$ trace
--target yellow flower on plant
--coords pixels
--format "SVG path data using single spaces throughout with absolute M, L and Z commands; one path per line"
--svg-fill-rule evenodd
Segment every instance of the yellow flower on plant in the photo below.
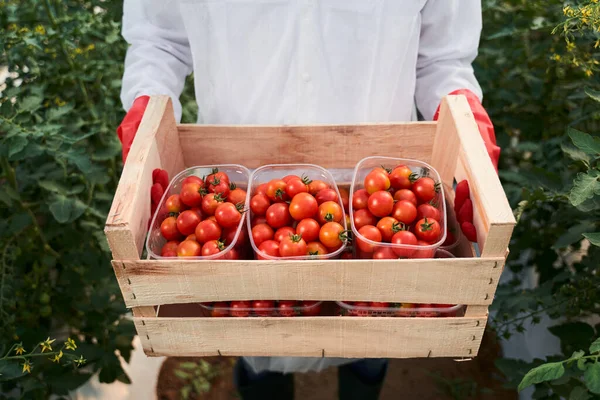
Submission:
M 16 348 L 15 351 L 16 354 L 19 355 L 23 354 L 25 351 L 24 346 L 23 348 L 22 343 L 19 343 Z
M 90 51 L 95 49 L 95 44 L 91 43 L 93 44 L 89 44 L 86 48 L 86 51 Z
M 57 339 L 52 339 L 52 341 L 49 337 L 44 341 L 39 344 L 42 346 L 41 352 L 43 353 L 43 352 L 47 351 L 45 350 L 52 351 L 52 349 L 51 344 Z
M 560 61 L 561 60 L 561 56 L 558 54 L 553 54 L 551 58 L 552 59 L 556 61 Z
M 573 51 L 575 48 L 575 44 L 572 42 L 567 42 L 567 50 L 569 51 Z
M 30 360 L 25 360 L 23 364 L 22 363 L 23 370 L 22 368 L 22 373 L 28 372 L 29 373 L 31 372 L 32 364 L 28 361 Z
M 62 350 L 52 358 L 49 359 L 53 362 L 59 363 L 61 358 L 63 357 L 63 353 Z
M 64 342 L 64 344 L 67 350 L 74 350 L 78 347 L 77 346 L 74 340 L 70 338 L 68 338 L 67 341 Z
M 567 5 L 563 7 L 563 13 L 564 15 L 568 15 L 568 14 L 570 10 L 570 6 L 568 5 Z
M 86 363 L 87 360 L 83 358 L 82 354 L 79 359 L 75 359 L 73 362 L 79 366 L 80 366 Z
M 591 77 L 593 75 L 593 71 L 590 69 L 586 69 L 585 72 L 586 76 Z
M 80 48 L 77 48 L 74 50 L 75 54 L 82 54 L 83 52 L 84 51 Z
M 600 45 L 600 40 L 597 40 L 594 45 L 594 48 L 598 48 Z
M 37 25 L 35 29 L 35 31 L 39 34 L 44 35 L 46 32 L 44 26 L 40 25 Z

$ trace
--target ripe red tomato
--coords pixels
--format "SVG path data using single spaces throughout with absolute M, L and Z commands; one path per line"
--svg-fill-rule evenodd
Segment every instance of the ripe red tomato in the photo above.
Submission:
M 365 225 L 359 229 L 358 233 L 366 239 L 376 242 L 381 242 L 382 236 L 378 228 L 374 226 L 370 225 Z M 362 240 L 357 236 L 356 240 L 357 244 L 361 251 L 366 252 L 372 253 L 376 246 L 368 243 L 366 241 Z
M 273 315 L 275 306 L 274 301 L 270 300 L 256 300 L 252 302 L 252 308 L 255 314 L 259 316 L 268 317 Z
M 197 207 L 201 205 L 202 201 L 202 195 L 204 192 L 204 188 L 200 183 L 194 182 L 190 182 L 182 187 L 179 197 L 181 202 L 190 207 Z
M 281 257 L 292 257 L 303 256 L 307 255 L 307 245 L 304 239 L 302 239 L 300 235 L 294 235 L 283 238 L 279 244 L 279 252 Z
M 289 206 L 289 213 L 294 219 L 298 221 L 307 218 L 311 218 L 315 216 L 319 209 L 316 199 L 309 193 L 298 193 L 292 200 Z
M 386 302 L 371 302 L 369 306 L 373 308 L 388 308 L 390 307 L 390 303 Z
M 296 232 L 293 227 L 289 227 L 285 227 L 279 228 L 275 233 L 272 239 L 276 241 L 276 242 L 280 242 L 285 238 L 290 236 L 296 234 Z
M 369 196 L 368 203 L 368 208 L 371 213 L 377 217 L 381 217 L 388 216 L 392 211 L 394 207 L 394 200 L 392 196 L 389 192 L 385 191 L 377 191 Z
M 187 177 L 182 181 L 182 187 L 189 183 L 197 183 L 201 185 L 202 187 L 204 186 L 204 182 L 201 178 L 197 176 L 192 175 Z
M 344 251 L 341 255 L 340 259 L 352 259 L 354 258 L 352 252 L 350 251 Z
M 331 201 L 327 201 L 318 206 L 318 220 L 320 224 L 324 224 L 328 222 L 342 222 L 343 212 L 342 208 L 337 202 Z
M 390 187 L 390 181 L 389 177 L 387 173 L 384 169 L 380 168 L 376 168 L 367 174 L 364 181 L 364 187 L 369 194 L 373 194 L 377 191 L 387 191 Z
M 299 193 L 307 193 L 308 191 L 308 187 L 305 182 L 304 182 L 299 178 L 295 177 L 297 178 L 292 178 L 287 181 L 286 180 L 287 185 L 285 189 L 288 198 L 292 198 Z
M 212 180 L 207 180 L 208 185 L 207 189 L 209 193 L 220 194 L 225 200 L 230 194 L 230 184 L 228 180 L 218 179 L 220 178 L 215 178 Z
M 315 199 L 316 199 L 318 204 L 320 205 L 324 203 L 329 201 L 338 202 L 338 197 L 337 193 L 334 189 L 328 188 L 327 189 L 323 189 L 316 194 Z
M 187 236 L 192 234 L 195 232 L 196 226 L 200 223 L 201 219 L 196 212 L 190 210 L 186 210 L 181 213 L 177 218 L 177 228 L 182 235 Z
M 272 240 L 274 235 L 274 231 L 269 225 L 265 224 L 260 224 L 252 227 L 252 237 L 254 242 L 257 247 L 265 241 L 268 240 Z
M 254 195 L 261 194 L 267 195 L 266 194 L 267 183 L 263 183 L 258 186 L 257 187 L 255 191 Z
M 186 209 L 187 207 L 182 202 L 179 195 L 175 194 L 168 197 L 165 203 L 166 210 L 170 213 L 178 213 Z
M 329 253 L 329 252 L 325 246 L 321 243 L 317 241 L 313 241 L 315 242 L 309 242 L 307 245 L 307 251 L 308 255 L 324 255 Z
M 291 301 L 286 300 L 282 301 L 278 301 L 278 312 L 280 316 L 285 317 L 292 317 L 296 315 L 296 301 Z
M 234 188 L 229 194 L 228 198 L 227 198 L 229 202 L 233 203 L 234 205 L 241 204 L 245 204 L 247 194 L 246 191 L 240 188 L 235 188 L 234 186 Z M 230 188 L 235 185 L 231 184 Z
M 345 231 L 343 226 L 337 222 L 328 222 L 322 226 L 319 233 L 319 239 L 323 245 L 330 249 L 334 249 L 340 247 L 347 239 L 347 235 Z
M 308 190 L 309 188 L 309 193 L 313 195 L 314 196 L 320 191 L 324 189 L 329 188 L 329 185 L 321 180 L 314 180 L 310 182 L 309 181 Z
M 391 217 L 385 217 L 378 221 L 376 225 L 380 232 L 382 236 L 382 241 L 386 242 L 390 242 L 394 234 L 399 231 L 402 230 L 402 226 L 395 218 Z
M 392 187 L 397 190 L 404 189 L 410 189 L 412 184 L 411 179 L 411 174 L 413 178 L 412 172 L 409 167 L 405 165 L 395 167 L 390 174 L 390 182 Z
M 301 235 L 303 239 L 307 242 L 312 242 L 318 239 L 319 235 L 320 227 L 319 223 L 315 219 L 309 218 L 300 221 L 296 227 L 295 233 Z
M 354 212 L 353 219 L 354 225 L 357 230 L 366 225 L 377 225 L 377 220 L 373 214 L 367 209 L 361 209 Z
M 429 218 L 425 218 L 418 221 L 415 226 L 415 235 L 420 239 L 432 243 L 434 243 L 438 241 L 441 234 L 441 229 L 440 225 L 436 220 Z
M 229 186 L 229 179 L 228 175 L 224 172 L 220 172 L 217 168 L 213 168 L 211 174 L 210 174 L 206 177 L 205 184 L 207 186 L 212 182 L 216 180 L 221 181 L 225 181 Z
M 231 244 L 235 238 L 237 232 L 238 226 L 232 226 L 234 227 L 226 228 L 222 229 L 221 240 L 227 246 Z M 247 243 L 247 231 L 244 227 L 240 231 L 236 245 L 237 246 L 243 245 Z
M 315 301 L 303 301 L 300 303 L 301 311 L 303 316 L 317 316 L 321 314 L 321 302 Z
M 400 231 L 393 235 L 391 242 L 392 244 L 413 245 L 413 246 L 417 244 L 417 238 L 412 232 L 408 231 Z M 394 248 L 394 252 L 400 257 L 404 257 L 409 258 L 414 254 L 415 249 L 405 248 Z
M 168 242 L 164 245 L 163 246 L 161 250 L 161 256 L 166 257 L 173 257 L 177 256 L 177 249 L 180 242 L 176 240 L 173 240 Z
M 426 203 L 434 199 L 436 195 L 439 191 L 439 185 L 432 178 L 428 177 L 421 177 L 415 181 L 412 185 L 412 190 L 415 194 L 417 198 L 420 203 Z
M 371 303 L 366 302 L 362 302 L 358 301 L 353 303 L 348 311 L 348 314 L 354 316 L 360 316 L 365 317 L 370 315 L 369 308 L 369 304 Z
M 344 210 L 347 212 L 349 212 L 349 192 L 347 189 L 339 188 L 338 186 L 338 189 Z
M 177 228 L 177 219 L 174 217 L 166 217 L 161 224 L 161 233 L 163 237 L 169 241 L 176 240 L 180 238 L 181 234 Z
M 268 197 L 264 194 L 259 193 L 252 197 L 250 201 L 250 208 L 252 212 L 256 215 L 265 215 L 266 212 L 271 203 Z
M 219 205 L 215 211 L 215 217 L 219 225 L 225 228 L 230 227 L 237 226 L 241 220 L 242 215 L 238 209 L 234 204 L 227 202 Z
M 417 199 L 414 193 L 409 189 L 400 189 L 394 193 L 394 200 L 399 201 L 404 200 L 408 201 L 412 203 L 416 206 L 417 204 Z
M 224 200 L 220 194 L 209 193 L 203 197 L 202 202 L 202 210 L 205 215 L 212 216 L 215 212 L 217 208 L 220 204 L 224 202 Z
M 237 246 L 232 248 L 229 251 L 219 258 L 217 259 L 228 260 L 240 260 L 241 258 L 241 253 L 238 247 Z
M 224 243 L 218 240 L 213 240 L 206 242 L 202 247 L 202 256 L 210 256 L 219 253 L 225 249 Z
M 211 317 L 229 317 L 230 315 L 230 309 L 229 311 L 230 306 L 228 302 L 216 302 L 211 305 Z
M 287 183 L 291 180 L 294 179 L 302 179 L 297 175 L 288 175 L 284 177 L 283 176 L 282 180 Z
M 289 207 L 287 203 L 275 203 L 268 207 L 266 214 L 266 218 L 267 222 L 271 227 L 276 229 L 285 226 L 291 225 L 292 221 L 292 218 L 289 211 Z
M 257 216 L 259 217 L 252 218 L 251 221 L 251 227 L 253 227 L 259 224 L 266 223 L 267 223 L 267 220 L 265 216 Z
M 410 317 L 414 316 L 417 307 L 415 304 L 409 303 L 401 303 L 397 311 L 396 315 L 400 317 Z
M 412 258 L 424 259 L 425 258 L 434 258 L 435 249 L 418 249 L 413 253 Z M 432 244 L 418 239 L 417 244 L 419 246 L 429 246 Z
M 203 244 L 209 241 L 219 239 L 221 236 L 222 230 L 218 223 L 209 219 L 202 221 L 196 226 L 195 233 L 196 240 L 200 243 Z
M 195 234 L 191 234 L 187 236 L 185 240 L 190 240 L 197 241 Z
M 368 206 L 368 202 L 369 196 L 368 192 L 364 189 L 359 189 L 361 190 L 358 190 L 353 194 L 352 199 L 353 211 L 354 211 L 362 209 L 366 209 Z
M 236 317 L 248 317 L 250 313 L 251 305 L 249 301 L 232 301 L 231 304 L 231 316 Z
M 398 221 L 403 223 L 409 226 L 416 218 L 417 214 L 417 210 L 416 206 L 412 203 L 406 200 L 402 200 L 397 202 L 393 207 L 391 215 L 394 218 Z
M 286 192 L 287 183 L 282 180 L 272 179 L 267 185 L 266 190 L 266 194 L 271 201 L 284 201 L 288 199 Z
M 177 250 L 177 255 L 180 257 L 192 257 L 201 255 L 202 246 L 198 242 L 190 240 L 185 240 L 179 244 Z
M 202 220 L 203 216 L 203 214 L 201 209 L 202 208 L 194 207 L 189 210 L 197 214 L 200 219 Z
M 275 240 L 266 240 L 259 246 L 258 247 L 259 251 L 267 255 L 267 256 L 276 257 L 280 257 L 279 250 L 279 243 L 274 241 Z M 268 258 L 262 256 L 258 253 L 257 252 L 257 258 L 260 260 L 264 260 Z
M 391 247 L 378 246 L 373 253 L 373 259 L 398 259 L 398 255 L 395 252 Z
M 417 217 L 418 219 L 429 218 L 434 219 L 438 222 L 441 218 L 441 212 L 437 208 L 430 204 L 425 203 L 427 204 L 422 204 L 418 206 L 417 211 Z

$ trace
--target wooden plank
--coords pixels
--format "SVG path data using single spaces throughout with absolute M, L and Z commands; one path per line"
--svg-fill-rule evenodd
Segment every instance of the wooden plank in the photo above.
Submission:
M 455 177 L 457 181 L 468 179 L 474 208 L 474 222 L 478 235 L 478 241 L 482 257 L 504 256 L 508 247 L 513 229 L 516 222 L 504 191 L 487 153 L 472 112 L 465 97 L 461 95 L 457 96 L 448 96 L 444 101 L 451 113 L 440 114 L 440 123 L 444 123 L 449 116 L 453 119 L 461 143 Z
M 255 168 L 266 164 L 287 163 L 312 163 L 327 168 L 354 168 L 356 163 L 363 157 L 381 155 L 416 159 L 427 162 L 431 159 L 432 147 L 436 124 L 432 122 L 414 122 L 398 124 L 295 126 L 226 126 L 204 125 L 179 125 L 179 133 L 185 162 L 187 166 L 229 163 L 241 164 L 249 168 Z
M 463 259 L 373 260 L 273 261 L 200 261 L 168 260 L 112 261 L 127 307 L 226 300 L 241 300 L 268 299 L 374 301 L 451 304 L 491 304 L 500 275 L 504 257 L 486 259 L 479 258 Z
M 138 259 L 142 251 L 147 229 L 147 225 L 150 218 L 150 206 L 149 195 L 152 182 L 152 170 L 162 167 L 160 148 L 156 140 L 157 132 L 160 132 L 161 144 L 172 153 L 178 151 L 177 144 L 165 145 L 171 135 L 171 140 L 177 143 L 175 124 L 171 101 L 168 96 L 152 96 L 138 130 L 118 185 L 106 223 L 105 231 L 114 259 Z M 182 156 L 173 156 L 173 161 L 168 161 L 166 167 L 174 172 L 179 168 L 183 168 Z M 163 155 L 162 158 L 171 158 L 167 155 Z
M 365 318 L 336 316 L 332 317 L 261 318 L 156 318 L 144 320 L 153 350 L 145 352 L 149 356 L 295 356 L 361 358 L 466 357 L 471 357 L 477 354 L 486 322 L 485 318 L 403 318 L 383 317 Z
M 452 117 L 447 98 L 443 98 L 440 107 L 440 112 L 435 137 L 430 164 L 434 167 L 439 174 L 442 181 L 445 187 L 444 190 L 453 186 L 454 177 L 460 145 L 460 139 L 457 132 L 455 121 Z
M 486 305 L 468 305 L 465 312 L 465 317 L 473 317 L 486 318 L 487 320 L 488 312 L 488 306 Z

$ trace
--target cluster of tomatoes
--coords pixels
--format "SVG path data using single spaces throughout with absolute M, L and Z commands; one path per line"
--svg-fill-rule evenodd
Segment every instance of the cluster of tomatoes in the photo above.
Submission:
M 284 317 L 303 316 L 316 316 L 321 314 L 321 302 L 313 301 L 300 301 L 282 300 L 278 301 L 268 300 L 256 300 L 254 301 L 240 301 L 222 302 L 204 303 L 203 305 L 209 310 L 212 317 L 243 317 L 256 316 L 269 317 L 280 316 Z
M 203 179 L 197 176 L 189 176 L 184 179 L 179 194 L 173 194 L 166 200 L 165 205 L 167 216 L 160 225 L 161 234 L 168 242 L 161 248 L 161 257 L 181 257 L 212 256 L 221 252 L 234 240 L 239 225 L 243 215 L 247 192 L 231 183 L 226 173 L 213 169 L 212 173 Z M 223 255 L 222 259 L 242 259 L 247 249 L 246 232 L 242 229 L 235 247 Z
M 357 254 L 359 258 L 387 259 L 408 258 L 433 258 L 434 249 L 430 247 L 419 251 L 418 246 L 430 246 L 438 242 L 442 236 L 441 222 L 443 214 L 439 207 L 441 200 L 439 184 L 429 176 L 418 176 L 407 165 L 400 165 L 390 170 L 380 167 L 372 169 L 364 178 L 364 188 L 355 191 L 352 196 L 352 219 L 358 234 L 356 238 Z M 388 243 L 392 245 L 377 245 L 377 243 Z M 395 246 L 393 245 L 407 245 L 412 247 Z
M 342 303 L 342 314 L 346 314 L 352 316 L 387 316 L 410 317 L 453 317 L 457 316 L 457 310 L 450 310 L 455 305 L 443 304 L 425 304 L 403 303 L 371 302 L 346 302 Z
M 313 180 L 295 175 L 289 175 L 281 179 L 274 179 L 257 187 L 250 200 L 251 220 L 251 237 L 258 251 L 257 258 L 262 259 L 286 257 L 322 256 L 334 252 L 342 247 L 348 239 L 347 232 L 344 226 L 344 208 L 348 208 L 349 192 L 341 189 L 338 197 L 338 191 L 322 180 Z

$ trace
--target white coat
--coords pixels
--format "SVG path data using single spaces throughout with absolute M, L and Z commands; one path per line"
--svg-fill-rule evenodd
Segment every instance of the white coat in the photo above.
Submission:
M 198 123 L 215 124 L 298 124 L 384 122 L 415 120 L 417 107 L 424 119 L 431 120 L 443 96 L 456 89 L 469 89 L 482 98 L 471 64 L 477 54 L 482 23 L 480 0 L 124 0 L 123 35 L 131 46 L 127 51 L 121 96 L 125 109 L 129 109 L 135 98 L 141 95 L 168 94 L 173 100 L 177 118 L 181 117 L 180 95 L 187 75 L 194 73 L 196 99 L 198 104 Z M 302 371 L 345 362 L 341 359 L 283 359 L 255 358 L 249 361 L 257 370 Z

